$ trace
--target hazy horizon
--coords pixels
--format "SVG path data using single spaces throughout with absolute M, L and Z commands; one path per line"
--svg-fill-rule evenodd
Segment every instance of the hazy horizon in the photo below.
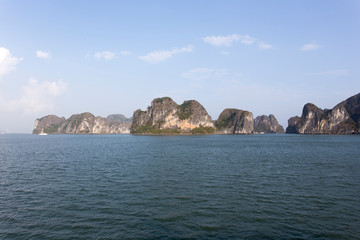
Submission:
M 0 131 L 11 133 L 29 133 L 33 130 L 35 119 L 50 114 L 68 118 L 73 114 L 88 112 L 105 117 L 110 114 L 122 114 L 130 118 L 136 109 L 145 110 L 154 98 L 168 96 L 179 104 L 186 100 L 195 99 L 202 104 L 215 121 L 224 108 L 235 108 L 251 111 L 254 116 L 274 114 L 282 126 L 286 129 L 288 118 L 301 114 L 304 104 L 311 102 L 321 108 L 331 108 L 340 102 L 360 92 L 360 30 L 360 1 L 254 1 L 250 2 L 236 1 L 137 1 L 126 2 L 110 1 L 105 2 L 95 1 L 10 1 L 0 0 L 0 113 Z

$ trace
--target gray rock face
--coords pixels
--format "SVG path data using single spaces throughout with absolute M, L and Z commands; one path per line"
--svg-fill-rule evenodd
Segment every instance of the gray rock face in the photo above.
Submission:
M 338 104 L 332 109 L 327 109 L 323 110 L 319 108 L 313 104 L 309 103 L 304 106 L 301 118 L 300 116 L 293 117 L 288 120 L 288 126 L 285 133 L 312 134 L 360 134 L 360 93 L 359 93 Z
M 200 127 L 200 126 L 214 129 L 214 123 L 203 106 L 195 100 L 185 101 L 183 104 L 179 105 L 170 98 L 168 97 L 154 99 L 146 111 L 136 110 L 133 115 L 133 121 L 131 127 L 131 132 L 137 134 L 171 134 L 188 133 L 192 130 Z
M 106 117 L 106 121 L 111 122 L 127 122 L 132 121 L 131 117 L 130 119 L 125 117 L 123 114 L 111 114 Z
M 216 129 L 216 133 L 219 134 L 252 134 L 254 133 L 253 122 L 253 114 L 250 112 L 237 109 L 225 109 L 219 116 L 217 121 L 215 123 Z
M 258 133 L 262 132 L 265 133 L 284 133 L 284 128 L 279 124 L 277 120 L 273 114 L 271 114 L 268 116 L 264 115 L 256 117 L 254 120 L 254 131 Z
M 35 121 L 35 127 L 32 134 L 37 134 L 43 131 L 44 133 L 53 134 L 121 134 L 130 133 L 131 119 L 127 119 L 127 118 L 120 114 L 109 115 L 107 118 L 97 117 L 90 113 L 86 112 L 86 113 L 72 115 L 69 119 L 61 118 L 54 115 L 46 116 Z
M 48 133 L 50 134 L 57 133 L 58 130 L 61 125 L 66 122 L 66 120 L 63 116 L 62 118 L 58 117 L 55 115 L 49 115 L 36 120 L 35 123 L 35 127 L 33 131 L 33 134 L 38 134 L 42 132 Z

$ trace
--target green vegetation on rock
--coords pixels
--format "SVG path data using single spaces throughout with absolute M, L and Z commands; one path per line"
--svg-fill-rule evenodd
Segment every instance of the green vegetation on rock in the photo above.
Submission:
M 213 134 L 215 133 L 215 129 L 211 127 L 205 127 L 201 125 L 199 127 L 195 128 L 190 131 L 193 134 Z
M 181 105 L 180 104 L 179 109 L 177 113 L 180 120 L 184 120 L 190 118 L 190 116 L 191 116 L 193 112 L 192 111 L 192 105 L 191 101 L 186 101 Z
M 227 127 L 231 121 L 231 118 L 230 117 L 222 116 L 221 115 L 221 119 L 220 117 L 216 122 L 216 127 L 220 129 Z
M 53 134 L 57 132 L 58 131 L 59 125 L 50 125 L 49 127 L 44 129 L 43 131 L 44 133 Z
M 263 132 L 264 132 L 264 129 L 263 128 L 258 126 L 254 126 L 254 132 L 258 133 Z
M 171 101 L 173 100 L 169 97 L 163 97 L 161 98 L 157 98 L 153 100 L 153 103 L 163 103 L 165 101 Z
M 170 134 L 179 134 L 181 130 L 177 129 L 159 129 L 159 128 L 161 124 L 160 123 L 158 129 L 156 126 L 152 125 L 151 121 L 149 121 L 144 125 L 138 126 L 133 130 L 130 132 L 133 134 L 151 134 L 158 135 L 165 134 L 163 135 Z
M 130 133 L 135 134 L 152 134 L 156 135 L 167 134 L 179 134 L 180 132 L 180 130 L 176 129 L 157 129 L 153 126 L 145 125 L 147 126 L 138 126 L 135 130 Z
M 328 121 L 328 119 L 329 121 L 332 113 L 332 110 L 326 109 L 325 109 L 323 113 L 323 115 L 321 115 L 321 121 L 323 119 Z

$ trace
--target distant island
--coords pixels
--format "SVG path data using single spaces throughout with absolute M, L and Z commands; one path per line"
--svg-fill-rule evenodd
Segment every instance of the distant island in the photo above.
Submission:
M 301 117 L 296 116 L 289 119 L 288 122 L 288 126 L 285 133 L 306 134 L 360 134 L 360 93 L 351 97 L 346 100 L 341 102 L 331 109 L 326 109 L 322 110 L 315 105 L 311 103 L 306 104 L 303 108 L 302 115 Z
M 270 133 L 284 133 L 284 129 L 278 122 L 274 114 L 258 116 L 254 120 L 252 112 L 233 108 L 229 108 L 222 111 L 217 120 L 213 121 L 204 107 L 197 100 L 188 100 L 179 105 L 169 97 L 155 98 L 144 112 L 140 109 L 135 111 L 132 118 L 127 118 L 121 114 L 112 114 L 105 118 L 88 113 L 76 114 L 67 119 L 53 115 L 49 115 L 36 120 L 33 134 L 47 133 L 48 134 L 125 134 L 148 135 L 179 135 L 202 134 L 247 134 Z M 338 104 L 332 109 L 328 109 L 322 110 L 313 104 L 309 103 L 304 106 L 302 116 L 300 117 L 296 116 L 289 119 L 286 133 L 305 134 L 360 134 L 360 93 Z
M 218 120 L 213 121 L 203 106 L 195 100 L 184 101 L 180 106 L 169 97 L 155 98 L 146 111 L 138 110 L 135 111 L 132 118 L 127 118 L 121 114 L 114 114 L 104 118 L 99 116 L 97 117 L 90 113 L 75 114 L 68 119 L 54 115 L 49 115 L 36 120 L 33 134 L 47 133 L 48 134 L 128 134 L 128 133 L 140 135 L 197 134 L 245 134 L 268 133 L 284 133 L 283 128 L 272 114 L 268 116 L 263 115 L 253 119 L 253 115 L 251 112 L 237 109 L 226 109 L 219 115 Z
M 134 111 L 133 119 L 130 131 L 133 134 L 251 134 L 263 132 L 284 132 L 283 128 L 278 123 L 275 117 L 272 114 L 273 122 L 267 121 L 267 117 L 262 118 L 258 121 L 254 121 L 252 112 L 235 109 L 226 109 L 221 113 L 216 121 L 213 121 L 205 109 L 198 101 L 194 100 L 184 101 L 180 106 L 169 97 L 168 97 L 154 99 L 146 111 L 138 110 Z
M 105 118 L 99 117 L 95 117 L 92 113 L 84 112 L 86 113 L 72 115 L 69 119 L 61 118 L 55 115 L 49 115 L 35 120 L 35 127 L 32 134 L 48 133 L 46 134 L 123 134 L 130 133 L 130 128 L 132 119 L 127 118 L 121 114 L 112 114 Z

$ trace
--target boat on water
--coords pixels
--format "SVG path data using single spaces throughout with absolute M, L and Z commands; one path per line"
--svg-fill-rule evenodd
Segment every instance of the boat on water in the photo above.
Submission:
M 45 135 L 49 135 L 43 131 L 43 128 L 42 130 L 39 134 L 39 135 L 44 136 Z

